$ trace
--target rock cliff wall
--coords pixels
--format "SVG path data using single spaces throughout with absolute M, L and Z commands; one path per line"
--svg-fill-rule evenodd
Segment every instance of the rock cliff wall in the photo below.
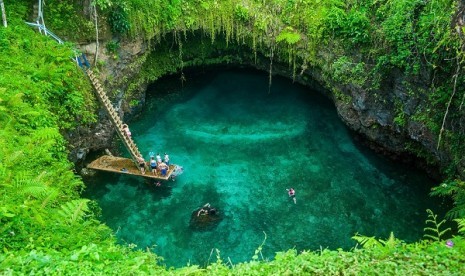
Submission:
M 431 84 L 431 72 L 425 69 L 420 75 L 414 78 L 406 76 L 394 69 L 387 74 L 377 90 L 368 89 L 352 84 L 341 84 L 331 78 L 324 68 L 299 68 L 297 75 L 284 60 L 274 59 L 272 73 L 292 78 L 300 83 L 317 89 L 328 96 L 333 100 L 341 118 L 350 128 L 364 138 L 368 145 L 374 149 L 400 161 L 409 161 L 423 167 L 428 166 L 428 171 L 437 177 L 436 171 L 431 168 L 450 168 L 450 161 L 454 159 L 448 148 L 436 148 L 438 137 L 426 124 L 416 117 L 419 110 L 427 106 L 429 88 Z M 220 64 L 234 66 L 249 66 L 269 72 L 270 64 L 270 56 L 260 50 L 254 51 L 246 45 L 227 44 L 219 38 L 213 43 L 199 33 L 183 40 L 182 56 L 177 45 L 167 38 L 164 42 L 154 45 L 141 40 L 119 41 L 120 46 L 114 54 L 103 53 L 99 55 L 100 73 L 109 94 L 113 96 L 114 102 L 119 108 L 121 116 L 127 119 L 137 115 L 145 99 L 145 89 L 149 83 L 166 74 L 170 74 L 191 66 L 206 66 Z M 75 155 L 85 150 L 95 150 L 110 145 L 113 130 L 102 113 L 100 123 L 85 135 L 94 137 L 75 140 Z M 91 49 L 96 48 L 91 45 L 84 45 L 80 48 L 93 59 L 95 54 Z M 465 164 L 463 160 L 453 165 L 456 171 L 463 174 Z M 94 139 L 96 135 L 100 139 Z

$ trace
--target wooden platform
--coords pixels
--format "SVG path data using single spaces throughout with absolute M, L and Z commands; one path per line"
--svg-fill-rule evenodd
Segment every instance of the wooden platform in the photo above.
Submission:
M 154 176 L 150 171 L 146 170 L 145 174 L 141 174 L 140 170 L 132 160 L 127 158 L 117 157 L 108 155 L 104 155 L 93 161 L 87 165 L 87 168 L 92 169 L 105 171 L 123 174 L 127 174 L 139 176 L 149 178 L 160 180 L 168 180 L 174 170 L 176 166 L 171 164 L 167 173 L 164 177 L 158 172 L 156 171 Z

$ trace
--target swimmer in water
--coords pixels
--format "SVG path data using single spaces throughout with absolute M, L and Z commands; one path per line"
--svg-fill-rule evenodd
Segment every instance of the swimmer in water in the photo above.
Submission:
M 295 190 L 292 188 L 290 188 L 285 190 L 289 191 L 288 192 L 289 198 L 290 196 L 293 200 L 295 205 L 296 203 Z

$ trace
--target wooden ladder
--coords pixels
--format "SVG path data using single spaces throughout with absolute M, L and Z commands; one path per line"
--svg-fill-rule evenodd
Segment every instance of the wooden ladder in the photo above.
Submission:
M 132 158 L 136 165 L 138 165 L 139 158 L 143 157 L 137 146 L 131 137 L 127 136 L 123 128 L 123 123 L 110 101 L 108 97 L 104 91 L 97 77 L 93 73 L 91 69 L 86 69 L 85 71 L 94 87 L 99 100 L 105 108 L 108 114 L 109 114 L 110 120 L 116 129 L 118 135 L 129 152 Z

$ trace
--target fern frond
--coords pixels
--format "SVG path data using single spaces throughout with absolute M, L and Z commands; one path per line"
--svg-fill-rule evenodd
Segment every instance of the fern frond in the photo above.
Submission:
M 2 182 L 4 181 L 2 180 L 5 180 L 9 178 L 11 174 L 10 173 L 8 169 L 7 171 L 7 168 L 2 165 L 4 164 L 0 164 L 0 185 L 5 186 L 7 186 L 7 184 Z
M 440 232 L 438 233 L 440 234 L 438 234 L 441 239 L 444 235 L 446 233 L 452 230 L 450 228 L 446 228 L 446 229 Z
M 25 174 L 22 174 L 15 178 L 13 182 L 13 186 L 15 189 L 15 193 L 16 193 L 23 196 L 37 198 L 35 199 L 40 199 L 42 198 L 47 194 L 48 188 L 44 183 Z
M 45 175 L 46 177 L 47 173 L 46 171 L 42 171 L 36 178 L 38 180 L 42 180 L 44 177 Z
M 432 188 L 431 192 L 430 193 L 431 196 L 449 196 L 451 195 L 456 191 L 455 182 L 445 182 L 440 185 L 436 187 Z
M 32 180 L 29 185 L 21 189 L 21 194 L 28 196 L 30 196 L 37 199 L 42 199 L 47 193 L 48 187 L 39 182 Z
M 456 206 L 450 210 L 447 214 L 446 217 L 450 219 L 461 218 L 465 217 L 465 206 Z
M 22 98 L 24 94 L 22 93 L 18 93 L 12 96 L 8 99 L 7 106 L 9 106 L 10 109 L 21 108 L 23 105 L 23 100 Z
M 37 209 L 31 208 L 33 215 L 34 220 L 38 223 L 43 226 L 44 224 L 45 226 L 45 222 L 41 213 L 42 210 L 43 212 L 43 209 Z
M 433 240 L 434 241 L 439 241 L 440 239 L 436 236 L 435 236 L 428 234 L 424 234 L 424 238 L 429 238 Z
M 41 207 L 44 208 L 46 207 L 48 203 L 54 200 L 58 197 L 59 193 L 58 189 L 50 188 L 48 192 L 48 195 L 44 198 L 42 202 Z
M 447 221 L 443 220 L 437 224 L 437 226 L 438 228 Z
M 447 228 L 441 231 L 440 229 L 442 225 L 447 221 L 443 220 L 438 223 L 437 220 L 437 215 L 434 214 L 432 210 L 428 209 L 427 208 L 428 217 L 433 219 L 428 219 L 426 220 L 426 224 L 428 224 L 432 225 L 431 227 L 427 226 L 424 229 L 425 234 L 424 235 L 425 238 L 429 238 L 435 241 L 437 241 L 441 240 L 443 236 L 446 232 L 452 230 L 449 228 Z M 425 233 L 428 231 L 430 234 Z
M 103 224 L 99 224 L 97 228 L 95 230 L 99 237 L 101 237 L 103 239 L 107 238 L 112 235 L 113 232 L 112 231 L 109 227 Z
M 373 237 L 369 237 L 360 235 L 357 233 L 356 235 L 351 238 L 355 240 L 359 243 L 365 248 L 371 248 L 378 247 L 382 246 L 382 242 L 381 244 L 373 235 Z
M 33 140 L 37 142 L 38 141 L 43 142 L 48 141 L 52 141 L 58 137 L 59 137 L 60 134 L 59 133 L 56 129 L 52 128 L 39 128 L 41 129 L 37 129 L 33 134 Z
M 61 205 L 61 209 L 57 212 L 64 218 L 67 223 L 71 225 L 83 219 L 84 214 L 89 211 L 89 209 L 87 203 L 91 200 L 87 199 L 77 199 L 79 200 L 74 200 Z
M 427 219 L 425 222 L 426 223 L 430 223 L 434 224 L 437 222 L 434 220 Z
M 381 240 L 380 241 L 385 247 L 390 248 L 394 248 L 398 245 L 400 241 L 396 239 L 393 232 L 391 232 L 389 238 L 386 240 L 385 241 Z
M 428 230 L 429 231 L 436 232 L 437 229 L 430 227 L 426 227 L 422 230 L 427 231 Z
M 464 232 L 465 234 L 465 218 L 460 218 L 462 219 L 455 219 L 454 222 L 455 220 L 458 224 L 458 232 L 463 234 Z
M 21 150 L 13 152 L 12 153 L 5 157 L 5 163 L 8 164 L 14 164 L 16 160 L 17 160 L 23 157 L 24 156 L 24 152 Z

